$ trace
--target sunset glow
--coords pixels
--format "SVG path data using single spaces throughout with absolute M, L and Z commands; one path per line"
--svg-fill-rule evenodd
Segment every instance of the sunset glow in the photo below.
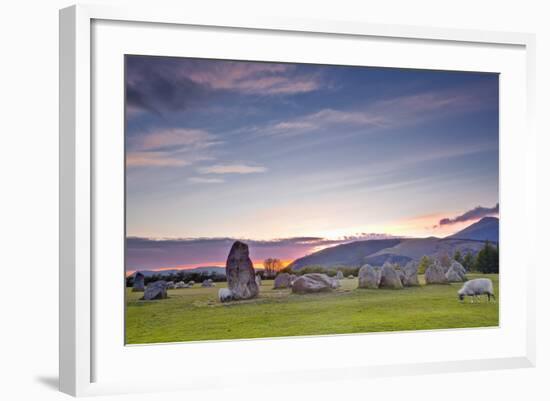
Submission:
M 223 266 L 232 242 L 237 239 L 248 242 L 254 266 L 261 269 L 264 258 L 280 258 L 285 266 L 299 257 L 347 242 L 394 237 L 447 237 L 486 216 L 498 216 L 498 74 L 481 73 L 231 61 L 169 57 L 126 56 L 126 177 L 127 271 L 189 269 L 205 266 Z

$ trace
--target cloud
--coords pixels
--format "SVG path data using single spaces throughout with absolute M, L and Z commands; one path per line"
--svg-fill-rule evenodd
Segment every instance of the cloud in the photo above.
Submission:
M 220 178 L 216 178 L 196 177 L 191 177 L 190 176 L 189 181 L 193 183 L 204 184 L 214 184 L 223 183 L 226 181 Z
M 212 159 L 204 152 L 208 149 L 222 143 L 207 131 L 203 130 L 193 129 L 176 128 L 159 130 L 133 137 L 129 139 L 126 161 L 127 166 L 132 167 L 183 167 L 197 162 Z
M 167 152 L 132 152 L 127 154 L 126 159 L 126 163 L 127 167 L 182 167 L 191 164 L 191 161 L 170 156 Z
M 322 87 L 319 73 L 305 73 L 297 71 L 297 67 L 292 64 L 194 59 L 188 58 L 137 56 L 127 56 L 126 67 L 126 104 L 128 117 L 134 117 L 141 111 L 147 111 L 161 116 L 167 112 L 179 112 L 202 103 L 205 99 L 224 91 L 232 91 L 248 95 L 292 95 L 311 92 Z
M 439 221 L 439 226 L 450 225 L 469 221 L 473 220 L 477 220 L 487 216 L 493 216 L 499 214 L 499 204 L 497 203 L 494 207 L 490 208 L 478 206 L 460 215 L 453 218 L 444 218 Z
M 166 129 L 152 132 L 137 139 L 139 148 L 143 150 L 155 150 L 181 148 L 183 147 L 188 148 L 192 147 L 194 149 L 210 147 L 221 142 L 215 140 L 211 134 L 204 130 L 194 129 L 177 128 L 173 129 Z
M 182 62 L 180 74 L 190 79 L 196 83 L 202 84 L 213 90 L 230 90 L 248 94 L 271 95 L 288 95 L 311 92 L 319 89 L 321 85 L 318 75 L 296 73 L 296 66 L 291 64 L 230 61 L 199 61 L 195 60 L 190 62 Z
M 392 128 L 409 126 L 440 118 L 448 115 L 476 111 L 495 103 L 487 100 L 491 93 L 477 87 L 473 88 L 468 87 L 457 90 L 428 91 L 380 100 L 366 105 L 359 109 L 349 110 L 339 110 L 331 108 L 325 108 L 318 111 L 293 118 L 269 123 L 263 126 L 250 128 L 251 132 L 263 135 L 295 135 L 312 133 L 321 129 L 352 128 L 372 129 L 377 128 Z
M 267 168 L 260 166 L 252 166 L 244 164 L 218 164 L 216 165 L 199 168 L 198 171 L 202 174 L 241 174 L 262 173 L 267 171 Z

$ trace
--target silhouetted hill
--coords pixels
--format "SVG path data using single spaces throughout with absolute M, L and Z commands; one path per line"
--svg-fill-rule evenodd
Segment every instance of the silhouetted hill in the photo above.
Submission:
M 315 265 L 327 267 L 334 266 L 356 266 L 362 264 L 365 257 L 382 249 L 394 246 L 403 240 L 401 239 L 379 239 L 373 240 L 357 241 L 328 248 L 301 258 L 297 259 L 289 266 L 294 270 L 298 270 L 303 267 Z
M 494 242 L 499 242 L 499 219 L 495 217 L 484 217 L 484 218 L 462 230 L 450 236 L 446 237 L 448 239 L 464 239 L 473 240 L 484 241 L 488 240 Z

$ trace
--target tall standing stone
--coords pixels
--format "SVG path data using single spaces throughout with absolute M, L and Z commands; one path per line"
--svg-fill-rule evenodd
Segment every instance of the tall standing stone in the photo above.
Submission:
M 236 241 L 233 245 L 228 256 L 226 266 L 226 276 L 229 288 L 233 296 L 233 299 L 247 299 L 256 297 L 259 292 L 259 288 L 256 282 L 255 275 L 255 271 L 251 260 L 249 256 L 249 251 L 248 247 L 244 242 Z
M 136 272 L 134 276 L 133 287 L 132 291 L 135 292 L 143 292 L 145 289 L 144 279 L 144 275 L 140 272 Z

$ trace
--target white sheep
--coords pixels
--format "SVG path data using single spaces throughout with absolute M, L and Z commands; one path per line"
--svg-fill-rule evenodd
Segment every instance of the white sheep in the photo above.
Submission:
M 494 295 L 492 281 L 486 278 L 480 278 L 466 281 L 462 288 L 458 292 L 458 297 L 460 301 L 463 301 L 465 296 L 472 296 L 471 302 L 473 303 L 475 297 L 477 301 L 479 295 L 487 295 L 488 299 L 488 303 L 491 299 L 492 296 L 495 301 L 497 300 Z
M 233 295 L 230 289 L 228 288 L 220 288 L 218 292 L 218 297 L 220 302 L 228 302 L 232 300 L 233 300 Z

